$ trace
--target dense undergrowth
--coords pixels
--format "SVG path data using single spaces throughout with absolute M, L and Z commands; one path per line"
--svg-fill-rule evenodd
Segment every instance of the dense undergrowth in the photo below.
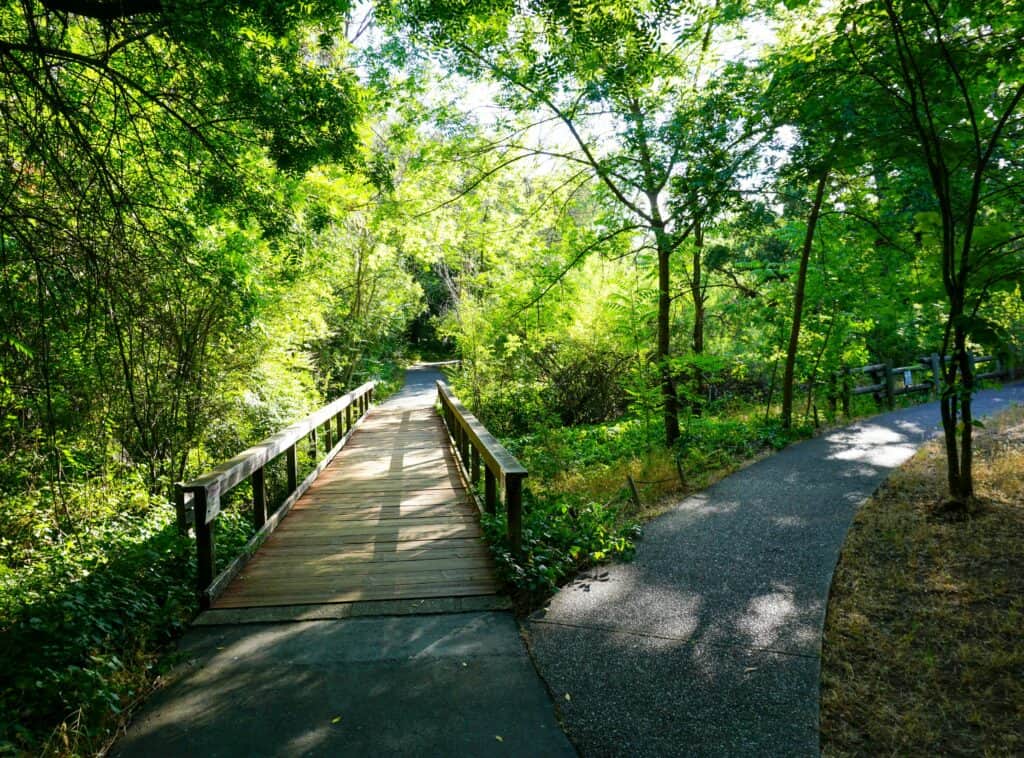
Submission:
M 34 491 L 6 499 L 0 527 L 7 536 L 0 544 L 4 559 L 0 563 L 0 754 L 92 755 L 102 750 L 114 735 L 123 712 L 146 693 L 162 670 L 160 659 L 168 643 L 180 633 L 196 611 L 194 544 L 177 530 L 173 506 L 165 500 L 148 494 L 141 477 L 129 469 L 63 486 L 59 519 L 39 520 L 53 493 Z M 251 527 L 240 510 L 230 510 L 219 525 L 219 545 L 227 556 L 244 542 Z

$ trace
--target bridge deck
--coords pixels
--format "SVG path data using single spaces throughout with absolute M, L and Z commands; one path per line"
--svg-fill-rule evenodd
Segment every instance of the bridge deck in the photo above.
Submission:
M 477 510 L 462 485 L 440 421 L 432 408 L 385 404 L 371 411 L 351 439 L 213 606 L 218 609 L 487 595 L 499 592 L 492 559 L 482 539 Z

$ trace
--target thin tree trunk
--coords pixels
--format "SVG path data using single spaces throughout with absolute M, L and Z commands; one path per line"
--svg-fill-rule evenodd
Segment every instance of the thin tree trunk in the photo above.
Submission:
M 817 184 L 815 195 L 809 216 L 802 250 L 794 299 L 793 317 L 784 370 L 782 392 L 782 426 L 787 429 L 791 427 L 794 389 L 795 364 L 798 348 L 805 292 L 807 271 L 816 228 L 830 171 L 827 167 L 822 172 Z
M 658 307 L 657 359 L 660 375 L 661 388 L 664 406 L 664 416 L 666 445 L 671 447 L 680 436 L 680 430 L 678 414 L 678 402 L 670 362 L 670 308 L 671 304 L 670 285 L 670 259 L 671 251 L 667 244 L 663 244 L 663 232 L 658 231 L 659 292 Z
M 692 338 L 693 354 L 699 358 L 704 352 L 705 300 L 702 275 L 702 260 L 704 240 L 702 226 L 698 220 L 694 225 L 694 249 L 692 263 L 692 271 L 690 284 L 694 310 L 694 320 Z M 693 367 L 692 386 L 694 396 L 691 406 L 691 412 L 695 415 L 700 415 L 706 391 L 706 382 L 704 372 L 698 364 Z

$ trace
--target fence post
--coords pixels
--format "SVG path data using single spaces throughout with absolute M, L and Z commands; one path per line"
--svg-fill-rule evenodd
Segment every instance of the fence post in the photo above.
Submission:
M 485 470 L 485 509 L 489 515 L 494 515 L 496 512 L 496 479 L 494 474 L 488 466 Z
M 642 506 L 640 495 L 635 481 L 631 475 L 627 473 L 627 482 L 631 493 L 631 497 L 637 510 L 641 510 Z
M 471 449 L 470 474 L 471 482 L 474 484 L 478 483 L 480 476 L 480 454 L 476 446 L 472 446 Z
M 513 555 L 519 557 L 522 552 L 522 480 L 520 476 L 506 475 L 505 480 L 506 511 L 508 527 L 508 534 Z
M 207 590 L 215 577 L 215 546 L 214 533 L 215 521 L 207 522 L 207 492 L 205 488 L 201 488 L 194 491 L 195 519 L 195 527 L 197 547 L 197 589 L 201 610 L 208 610 L 210 606 L 210 600 Z
M 894 408 L 895 386 L 892 363 L 887 360 L 884 364 L 885 379 L 884 377 L 887 407 L 891 410 Z
M 286 451 L 286 461 L 288 492 L 289 497 L 296 489 L 298 484 L 298 475 L 297 454 L 296 445 L 292 444 Z
M 265 478 L 264 468 L 260 467 L 254 471 L 251 477 L 251 483 L 253 494 L 253 519 L 254 525 L 257 530 L 261 528 L 266 523 L 267 517 L 267 508 Z
M 346 431 L 350 431 L 352 427 L 352 407 L 351 403 L 345 407 L 345 421 Z

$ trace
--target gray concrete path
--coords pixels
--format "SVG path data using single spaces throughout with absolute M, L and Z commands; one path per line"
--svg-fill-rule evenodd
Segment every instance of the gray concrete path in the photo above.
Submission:
M 152 696 L 111 753 L 116 756 L 570 756 L 577 754 L 555 722 L 553 705 L 528 656 L 515 621 L 510 611 L 466 611 L 472 605 L 465 598 L 451 607 L 463 613 L 367 617 L 374 611 L 410 613 L 410 604 L 358 603 L 358 615 L 347 606 L 296 606 L 272 615 L 260 608 L 248 618 L 243 610 L 224 616 L 204 614 L 178 645 L 185 662 L 177 669 L 168 686 Z M 406 387 L 388 402 L 400 407 L 432 406 L 437 369 L 424 367 L 408 371 Z M 443 609 L 445 603 L 425 600 L 422 609 Z M 264 623 L 274 617 L 291 621 Z M 253 623 L 219 624 L 228 620 Z
M 527 622 L 528 643 L 534 660 L 557 701 L 564 726 L 583 756 L 817 756 L 821 636 L 832 574 L 849 525 L 858 506 L 937 429 L 940 420 L 936 403 L 882 415 L 791 447 L 725 479 L 647 525 L 634 562 L 599 568 L 575 579 Z M 979 393 L 974 404 L 978 416 L 1024 402 L 1024 385 Z

